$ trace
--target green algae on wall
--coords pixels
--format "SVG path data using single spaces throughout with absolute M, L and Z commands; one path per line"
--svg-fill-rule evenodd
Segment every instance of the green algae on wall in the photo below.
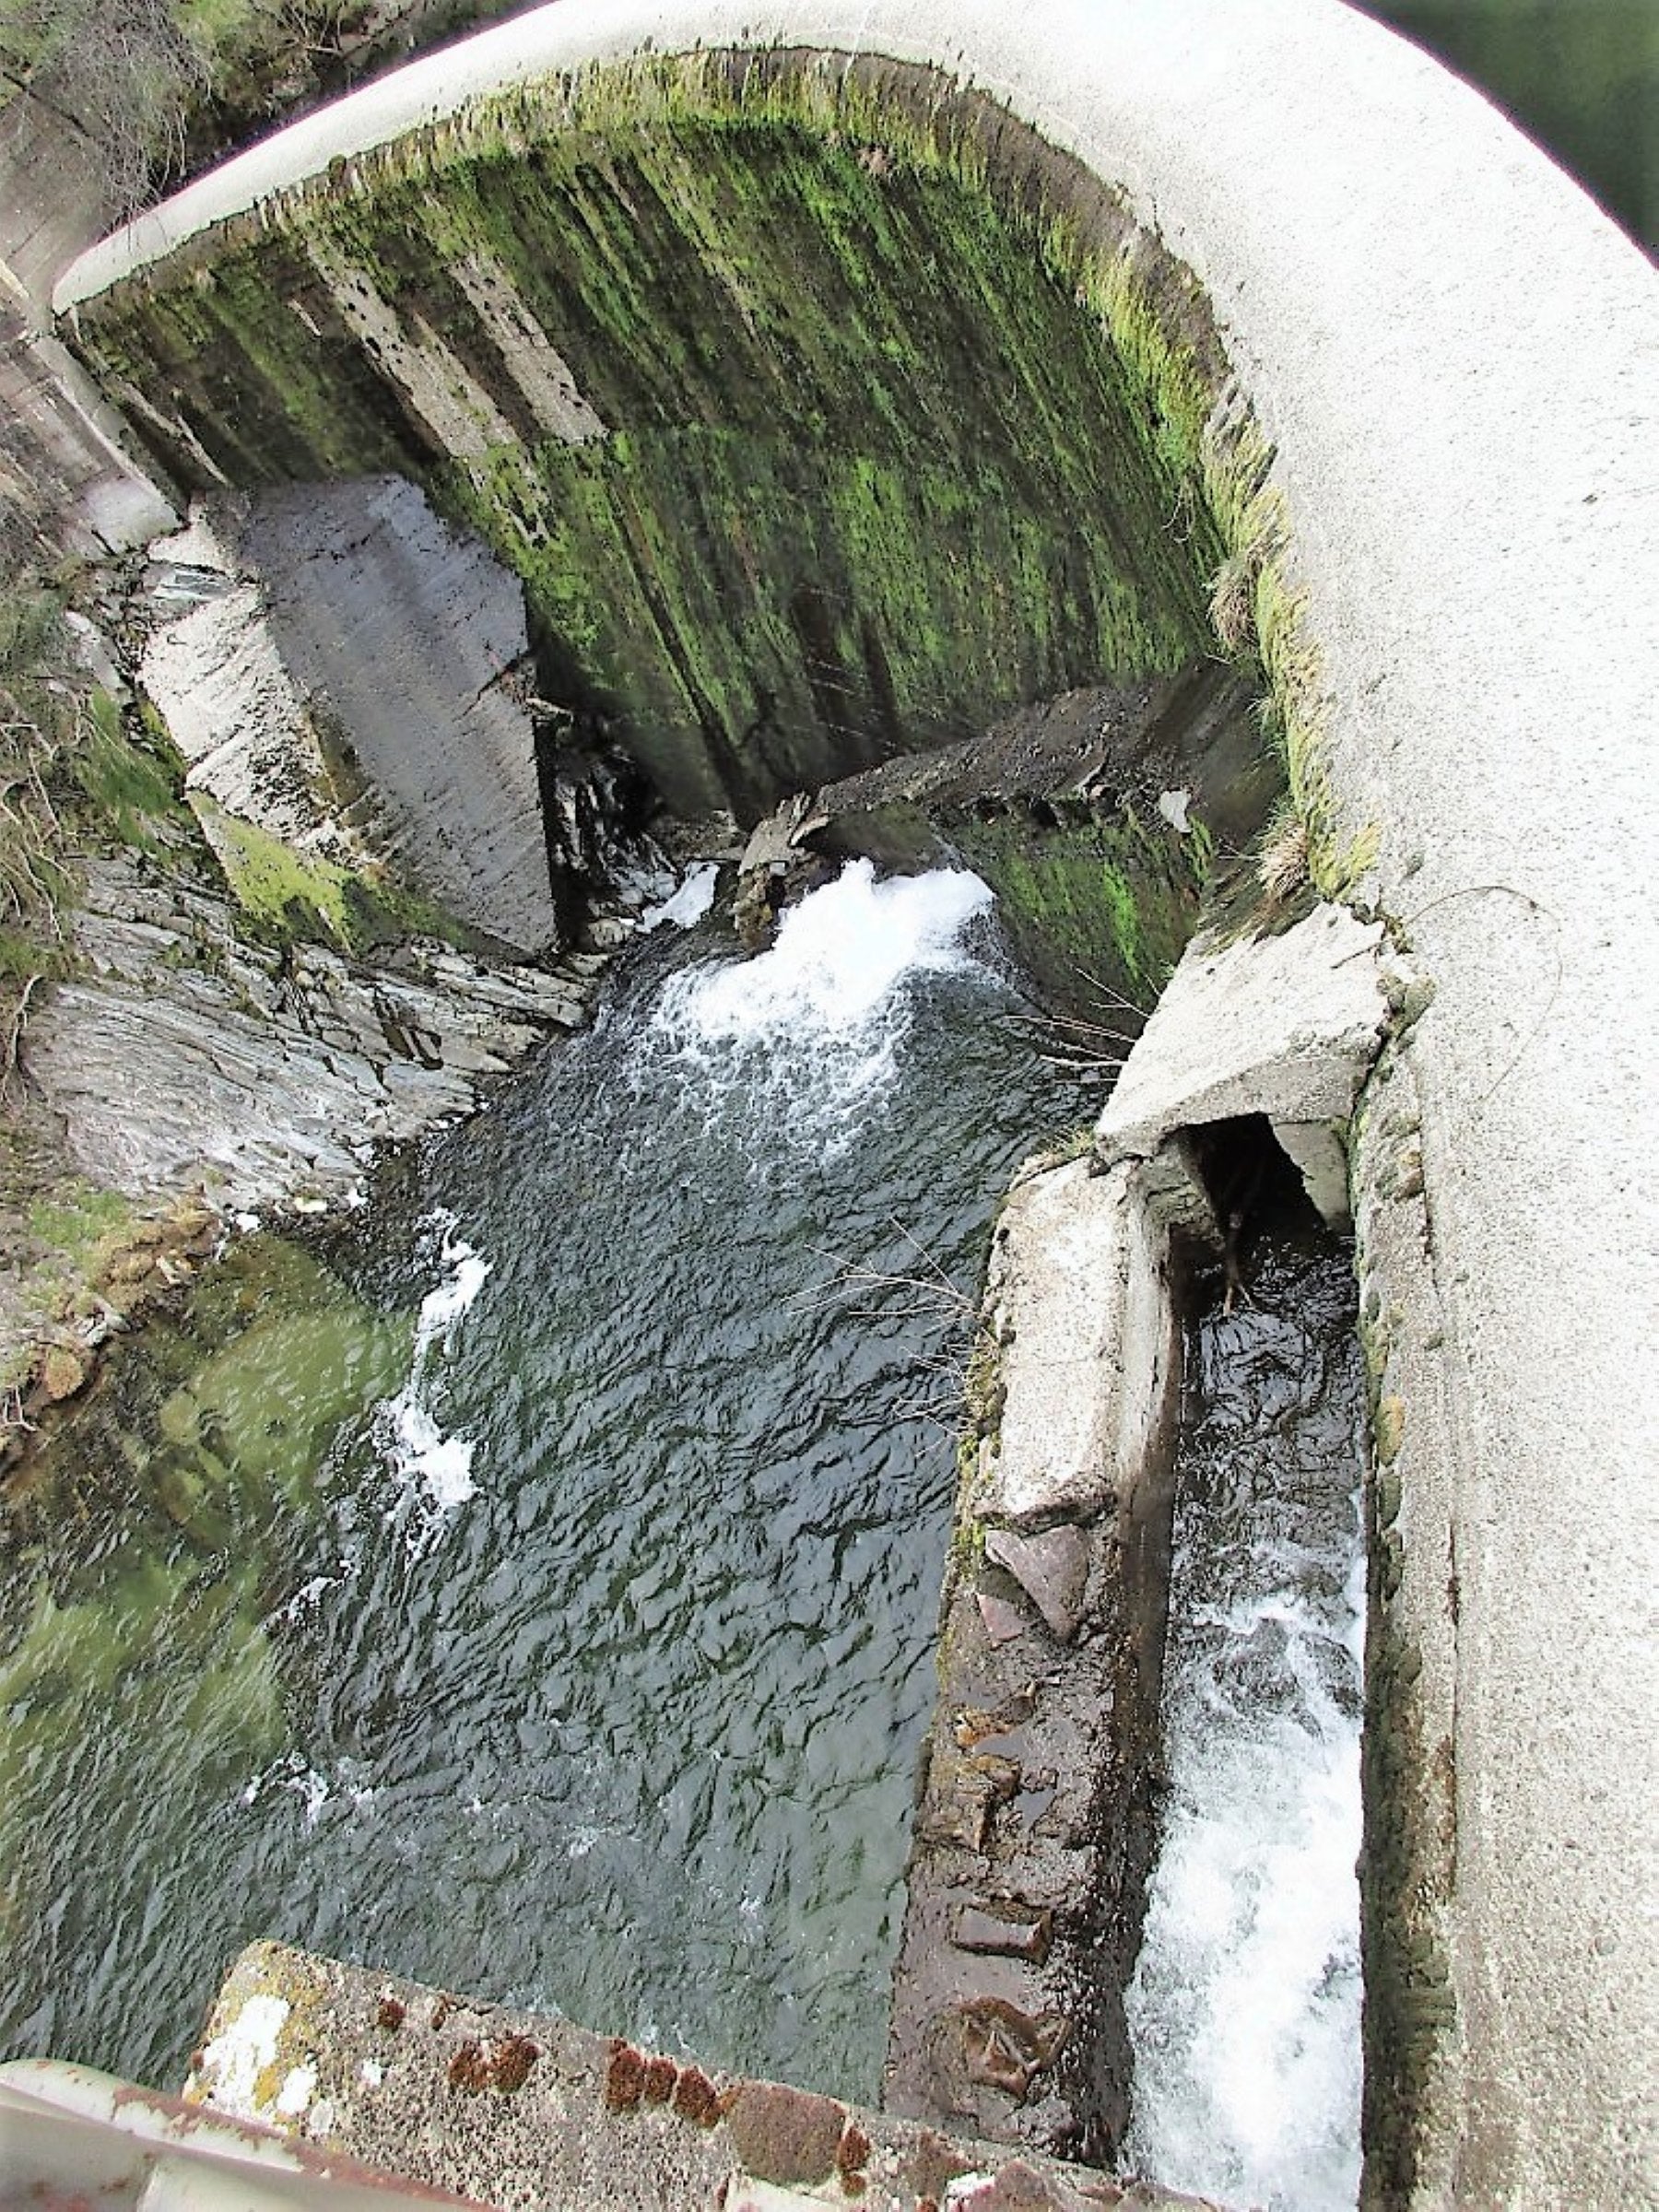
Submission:
M 1112 818 L 1079 806 L 1076 818 L 1032 821 L 1008 812 L 952 824 L 952 840 L 996 893 L 1001 923 L 1048 1005 L 1106 1031 L 1125 1032 L 1124 1004 L 1144 1015 L 1155 1004 L 1197 922 L 1206 877 L 1202 841 L 1143 820 L 1127 806 Z M 1101 1058 L 1120 1058 L 1128 1046 L 1125 1034 L 1121 1042 L 1101 1040 Z
M 682 809 L 724 799 L 752 814 L 779 792 L 967 733 L 1005 707 L 1102 677 L 1181 666 L 1205 649 L 1206 582 L 1220 543 L 1188 488 L 1197 425 L 1168 402 L 1168 362 L 1118 358 L 1078 280 L 1070 233 L 992 193 L 966 125 L 945 144 L 894 92 L 710 58 L 617 69 L 520 93 L 289 195 L 81 307 L 79 343 L 118 390 L 126 390 L 185 482 L 249 484 L 393 468 L 422 476 L 441 505 L 487 535 L 524 580 L 543 661 L 572 704 L 608 722 Z

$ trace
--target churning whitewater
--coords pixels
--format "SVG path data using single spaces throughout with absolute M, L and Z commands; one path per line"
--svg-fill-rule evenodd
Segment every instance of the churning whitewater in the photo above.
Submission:
M 437 1418 L 444 1362 L 457 1324 L 475 1302 L 489 1273 L 489 1263 L 455 1234 L 455 1216 L 443 1207 L 430 1215 L 428 1225 L 441 1231 L 439 1264 L 447 1272 L 421 1302 L 409 1375 L 402 1390 L 381 1408 L 381 1436 L 387 1465 L 407 1497 L 417 1507 L 423 1501 L 432 1513 L 441 1515 L 475 1494 L 471 1472 L 475 1443 L 468 1437 L 445 1434 Z
M 1361 1841 L 1359 1749 L 1365 1590 L 1359 1492 L 1363 1412 L 1347 1253 L 1299 1250 L 1289 1241 L 1265 1259 L 1249 1305 L 1207 1315 L 1188 1335 L 1195 1366 L 1182 1450 L 1162 1716 L 1170 1786 L 1140 1959 L 1127 2004 L 1136 2064 L 1127 2161 L 1167 2184 L 1271 2212 L 1335 2212 L 1355 2206 L 1359 2183 L 1360 1974 L 1357 1865 Z
M 775 1111 L 774 1140 L 837 1149 L 852 1140 L 864 1111 L 879 1111 L 915 1015 L 915 985 L 927 975 L 971 972 L 975 961 L 962 946 L 966 927 L 994 903 L 988 886 L 966 870 L 943 870 L 878 880 L 868 859 L 848 863 L 839 877 L 783 913 L 772 947 L 754 959 L 683 971 L 665 982 L 648 1031 L 652 1050 L 666 1045 L 685 1087 L 688 1111 L 730 1096 L 735 1087 Z

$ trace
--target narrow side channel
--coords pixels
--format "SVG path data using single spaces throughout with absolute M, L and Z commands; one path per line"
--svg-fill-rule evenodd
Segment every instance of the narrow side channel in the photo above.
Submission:
M 1322 2212 L 1356 2203 L 1360 2166 L 1359 1767 L 1365 1600 L 1360 1500 L 1365 1413 L 1350 1249 L 1315 1214 L 1264 1120 L 1256 1117 L 1206 1133 L 1218 1208 L 1232 1226 L 1226 1266 L 1201 1279 L 1186 1335 L 1161 1720 L 1167 1783 L 1140 1957 L 1125 2002 L 1135 2060 L 1127 2162 L 1174 2186 L 1283 2212 Z

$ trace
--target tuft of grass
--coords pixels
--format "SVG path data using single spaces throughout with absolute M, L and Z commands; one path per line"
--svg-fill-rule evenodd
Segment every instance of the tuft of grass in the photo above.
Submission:
M 86 702 L 83 737 L 73 762 L 74 778 L 97 816 L 120 844 L 155 853 L 190 834 L 194 827 L 182 794 L 182 766 L 164 735 L 141 724 L 142 735 L 131 729 L 118 704 L 105 692 L 97 688 Z
M 101 1247 L 130 1227 L 134 1212 L 133 1202 L 124 1193 L 81 1181 L 30 1204 L 26 1218 L 30 1234 L 77 1271 L 84 1271 Z
M 73 898 L 74 879 L 67 857 L 73 783 L 66 771 L 75 756 L 78 731 L 73 692 L 63 677 L 70 656 L 56 594 L 22 583 L 0 599 L 0 1098 L 16 1074 L 26 1021 L 40 986 L 65 971 L 69 959 L 65 913 Z
M 1257 877 L 1265 896 L 1276 906 L 1290 902 L 1309 882 L 1309 849 L 1307 822 L 1294 808 L 1286 807 L 1268 830 L 1256 864 Z

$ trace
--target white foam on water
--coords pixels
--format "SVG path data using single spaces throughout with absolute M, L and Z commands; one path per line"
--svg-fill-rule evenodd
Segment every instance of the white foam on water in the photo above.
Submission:
M 1363 1636 L 1363 1556 L 1323 1605 L 1270 1575 L 1253 1598 L 1194 1616 L 1194 1641 L 1181 1656 L 1171 1650 L 1165 1721 L 1171 1786 L 1137 1971 L 1126 1997 L 1135 2063 L 1133 2123 L 1124 2150 L 1125 2165 L 1167 2185 L 1276 2212 L 1332 2212 L 1356 2205 L 1359 2182 L 1360 1995 L 1357 1865 L 1361 1844 L 1359 1690 Z M 1261 1695 L 1265 1677 L 1277 1687 L 1270 1703 Z M 1265 1546 L 1258 1562 L 1283 1567 Z
M 833 1147 L 853 1135 L 860 1112 L 895 1079 L 899 1050 L 912 1020 L 907 986 L 920 975 L 970 971 L 976 963 L 960 943 L 967 924 L 993 904 L 990 888 L 970 872 L 947 869 L 877 881 L 872 863 L 861 858 L 783 914 L 771 948 L 748 959 L 701 966 L 671 977 L 658 998 L 650 1033 L 658 1050 L 666 1046 L 693 1089 L 772 1097 L 778 1130 Z
M 471 1471 L 477 1444 L 470 1438 L 445 1434 L 432 1407 L 454 1327 L 476 1300 L 490 1271 L 490 1263 L 456 1234 L 456 1217 L 443 1208 L 429 1218 L 443 1232 L 439 1259 L 447 1275 L 424 1299 L 418 1314 L 409 1376 L 402 1391 L 378 1409 L 376 1430 L 386 1464 L 408 1494 L 423 1498 L 434 1514 L 444 1516 L 477 1493 Z

